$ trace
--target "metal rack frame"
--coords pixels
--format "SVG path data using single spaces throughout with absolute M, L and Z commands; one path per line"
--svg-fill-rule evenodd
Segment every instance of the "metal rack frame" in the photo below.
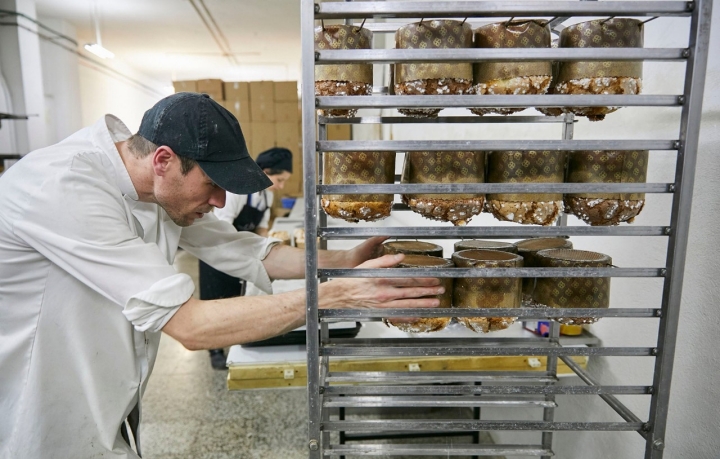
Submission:
M 311 0 L 302 0 L 301 11 L 303 143 L 306 199 L 308 400 L 309 404 L 309 457 L 356 455 L 507 455 L 552 456 L 553 431 L 635 431 L 645 439 L 645 459 L 662 459 L 683 278 L 709 40 L 712 0 L 678 1 L 560 1 L 538 2 L 532 0 L 436 2 L 338 2 L 314 4 Z M 526 268 L 437 270 L 437 277 L 535 277 L 566 276 L 589 277 L 656 277 L 664 279 L 660 308 L 564 309 L 490 309 L 318 310 L 318 283 L 330 277 L 386 277 L 382 270 L 318 269 L 317 249 L 326 247 L 326 240 L 375 236 L 426 237 L 432 232 L 432 238 L 566 236 L 615 236 L 668 238 L 666 263 L 662 267 L 575 269 Z M 326 123 L 481 123 L 485 122 L 564 122 L 563 140 L 501 140 L 433 141 L 432 150 L 602 150 L 633 149 L 678 151 L 674 183 L 622 184 L 562 184 L 384 185 L 346 186 L 318 184 L 317 156 L 327 151 L 427 151 L 427 141 L 326 141 Z M 475 61 L 484 60 L 645 60 L 686 62 L 683 94 L 671 95 L 414 96 L 314 97 L 314 65 L 344 62 L 394 63 L 424 61 Z M 491 18 L 514 16 L 522 17 L 627 16 L 681 16 L 691 20 L 688 48 L 603 49 L 457 50 L 375 50 L 314 52 L 313 31 L 316 19 L 431 18 Z M 595 191 L 672 193 L 670 226 L 569 227 L 328 227 L 325 214 L 318 211 L 321 193 L 398 193 L 517 192 L 520 187 L 524 193 Z M 474 338 L 470 339 L 330 340 L 327 323 L 340 320 L 369 320 L 412 315 L 431 317 L 512 316 L 520 318 L 595 317 L 647 317 L 659 321 L 656 347 L 563 347 L 559 341 L 559 328 L 553 322 L 550 337 L 529 339 Z M 383 116 L 342 119 L 316 118 L 316 108 L 475 107 L 574 106 L 622 106 L 677 107 L 681 110 L 679 138 L 666 140 L 572 140 L 572 121 L 538 117 L 442 117 L 433 121 Z M 330 374 L 329 358 L 339 356 L 396 356 L 427 355 L 430 351 L 434 355 L 547 355 L 546 371 L 525 375 L 491 372 Z M 543 422 L 463 420 L 416 420 L 330 421 L 329 408 L 365 406 L 427 407 L 464 406 L 478 410 L 483 406 L 536 406 L 543 409 Z M 476 432 L 486 430 L 527 430 L 542 432 L 540 445 L 330 445 L 330 431 Z M 606 356 L 641 356 L 655 358 L 652 386 L 607 386 L 598 383 L 569 357 L 585 355 Z M 625 422 L 554 422 L 556 394 L 588 394 L 600 396 Z M 651 396 L 649 418 L 643 421 L 615 397 L 616 393 Z M 585 385 L 555 386 L 558 358 L 570 367 Z M 408 269 L 392 276 L 423 276 L 425 271 Z M 476 383 L 472 385 L 436 384 L 456 382 Z M 357 385 L 335 385 L 348 382 L 365 383 Z

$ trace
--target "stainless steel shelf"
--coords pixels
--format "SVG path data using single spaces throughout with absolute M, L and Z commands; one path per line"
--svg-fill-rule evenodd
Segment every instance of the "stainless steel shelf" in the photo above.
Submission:
M 403 95 L 343 96 L 315 96 L 315 108 L 339 109 L 358 108 L 436 108 L 501 107 L 564 107 L 568 106 L 591 107 L 680 107 L 683 103 L 683 95 L 556 95 L 547 95 Z
M 495 116 L 491 115 L 485 116 L 471 116 L 439 116 L 435 118 L 422 118 L 402 116 L 373 116 L 351 117 L 347 118 L 343 117 L 332 117 L 318 116 L 318 124 L 426 124 L 495 124 L 518 123 L 573 123 L 574 121 L 567 119 L 563 116 L 554 117 L 550 116 Z
M 685 48 L 541 48 L 532 49 L 522 48 L 490 49 L 477 48 L 473 49 L 384 49 L 362 50 L 329 50 L 315 52 L 315 64 L 362 63 L 384 64 L 382 63 L 446 62 L 512 61 L 573 61 L 577 60 L 590 61 L 604 61 L 608 60 L 623 61 L 636 61 L 640 60 L 655 61 L 685 61 L 689 55 L 689 50 Z
M 440 456 L 444 457 L 461 456 L 539 456 L 554 455 L 553 450 L 545 449 L 540 446 L 526 445 L 494 445 L 490 446 L 480 445 L 463 445 L 459 444 L 439 445 L 411 444 L 346 444 L 344 445 L 329 445 L 327 452 L 327 456 L 380 456 Z
M 316 150 L 326 152 L 379 151 L 393 151 L 397 152 L 418 151 L 501 151 L 512 150 L 531 151 L 554 150 L 574 151 L 589 150 L 677 150 L 680 145 L 679 141 L 674 139 L 662 140 L 616 140 L 612 139 L 599 140 L 459 140 L 455 141 L 443 140 L 391 140 L 381 141 L 377 140 L 359 141 L 316 141 Z
M 327 239 L 363 239 L 376 236 L 386 236 L 400 238 L 454 239 L 471 238 L 522 238 L 529 237 L 606 236 L 630 236 L 634 237 L 651 236 L 668 236 L 671 232 L 671 226 L 640 226 L 624 225 L 611 227 L 569 226 L 565 227 L 557 226 L 542 227 L 538 226 L 507 226 L 485 227 L 474 226 L 452 227 L 363 227 L 359 228 L 343 227 L 318 227 L 317 232 L 318 236 Z
M 471 396 L 460 396 L 456 395 L 446 396 L 431 395 L 427 396 L 348 396 L 326 395 L 323 400 L 323 405 L 329 408 L 347 407 L 352 408 L 368 408 L 377 407 L 388 408 L 397 407 L 402 408 L 425 407 L 491 407 L 514 408 L 557 408 L 557 402 L 541 399 L 530 399 L 525 396 L 518 397 L 484 395 L 483 397 Z
M 374 396 L 383 395 L 488 395 L 517 395 L 521 394 L 536 395 L 594 395 L 605 394 L 628 395 L 648 395 L 652 393 L 652 386 L 576 386 L 564 385 L 459 385 L 414 385 L 408 386 L 390 385 L 386 386 L 368 385 L 339 385 L 326 387 L 325 393 L 331 395 L 370 395 Z
M 321 356 L 353 356 L 374 357 L 435 355 L 440 356 L 552 356 L 556 357 L 565 356 L 615 356 L 654 357 L 657 353 L 656 348 L 634 347 L 560 347 L 548 345 L 544 346 L 539 345 L 516 346 L 506 345 L 502 348 L 476 343 L 466 345 L 454 343 L 448 343 L 442 346 L 438 345 L 433 346 L 423 340 L 416 342 L 395 346 L 386 343 L 379 339 L 374 345 L 384 347 L 367 347 L 359 345 L 335 345 L 321 348 Z M 546 387 L 544 386 L 525 386 L 529 387 Z
M 441 371 L 433 372 L 425 371 L 423 372 L 343 372 L 329 373 L 325 380 L 330 383 L 381 383 L 404 384 L 429 384 L 471 382 L 496 383 L 506 383 L 510 382 L 523 383 L 554 383 L 559 379 L 554 376 L 547 376 L 537 372 L 532 373 L 512 372 L 505 374 L 496 374 L 485 372 L 463 371 L 455 371 L 451 372 Z
M 319 320 L 359 320 L 375 318 L 412 317 L 418 316 L 427 317 L 472 317 L 476 316 L 489 317 L 515 317 L 529 319 L 538 319 L 568 317 L 649 318 L 660 318 L 662 309 L 626 308 L 610 308 L 606 309 L 590 308 L 415 308 L 413 309 L 371 309 L 359 310 L 325 309 L 319 311 Z
M 636 16 L 640 17 L 657 16 L 688 16 L 692 11 L 693 2 L 667 1 L 633 1 L 629 2 L 611 1 L 586 2 L 570 1 L 552 1 L 540 2 L 527 0 L 525 1 L 492 1 L 480 2 L 466 1 L 444 2 L 363 2 L 359 1 L 349 2 L 325 2 L 315 4 L 315 19 L 397 18 L 424 18 L 507 17 L 591 16 Z
M 613 422 L 544 422 L 522 421 L 466 421 L 460 420 L 432 421 L 420 420 L 414 421 L 394 420 L 390 421 L 380 420 L 369 420 L 365 421 L 331 421 L 322 423 L 324 429 L 330 431 L 381 431 L 389 429 L 407 431 L 480 431 L 513 430 L 556 431 L 579 431 L 583 430 L 596 431 L 639 431 L 646 427 L 643 423 Z
M 421 193 L 444 194 L 471 193 L 483 194 L 488 193 L 521 193 L 525 194 L 542 193 L 628 193 L 673 193 L 675 185 L 671 183 L 467 183 L 461 184 L 386 184 L 364 185 L 317 185 L 317 194 L 368 194 L 372 193 L 389 194 L 414 194 Z
M 666 268 L 621 268 L 609 267 L 607 268 L 441 268 L 429 270 L 425 268 L 408 268 L 396 269 L 392 268 L 366 269 L 318 269 L 318 277 L 340 278 L 344 277 L 361 278 L 387 278 L 391 277 L 404 278 L 430 277 L 473 278 L 523 277 L 527 278 L 540 277 L 577 277 L 581 278 L 612 277 L 664 277 Z

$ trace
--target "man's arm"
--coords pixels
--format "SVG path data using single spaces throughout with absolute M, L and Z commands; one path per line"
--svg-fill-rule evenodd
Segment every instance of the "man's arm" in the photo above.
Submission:
M 244 297 L 205 301 L 191 299 L 181 306 L 162 330 L 179 341 L 187 348 L 193 350 L 217 348 L 260 340 L 287 332 L 305 323 L 306 306 L 304 289 L 276 295 Z M 319 285 L 319 308 L 346 308 L 357 309 L 438 307 L 438 298 L 420 298 L 440 294 L 444 291 L 436 278 L 345 278 L 330 281 Z M 357 268 L 390 268 L 402 260 L 403 255 L 387 255 L 362 264 Z
M 299 249 L 280 244 L 273 247 L 262 263 L 271 279 L 297 279 L 305 277 L 306 253 L 304 249 Z M 353 268 L 366 261 L 381 255 L 382 249 L 381 243 L 388 238 L 384 237 L 374 237 L 367 240 L 350 250 L 318 250 L 318 267 L 323 268 Z

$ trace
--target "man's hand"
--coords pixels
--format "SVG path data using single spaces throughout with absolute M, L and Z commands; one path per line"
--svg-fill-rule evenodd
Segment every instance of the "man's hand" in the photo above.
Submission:
M 382 278 L 349 278 L 337 279 L 320 285 L 319 300 L 319 308 L 346 309 L 408 308 L 426 308 L 439 306 L 440 300 L 431 296 L 442 294 L 444 289 L 439 278 L 400 278 L 384 277 Z M 395 254 L 369 260 L 357 266 L 357 268 L 390 268 L 398 264 L 405 256 L 400 254 Z M 376 247 L 386 238 L 372 238 L 380 240 L 367 245 L 363 250 L 367 250 L 372 246 Z M 388 276 L 393 275 L 389 271 Z
M 353 268 L 369 260 L 379 257 L 383 254 L 383 242 L 389 238 L 385 236 L 377 236 L 366 240 L 357 246 L 347 251 L 350 268 Z M 396 263 L 390 266 L 394 266 Z

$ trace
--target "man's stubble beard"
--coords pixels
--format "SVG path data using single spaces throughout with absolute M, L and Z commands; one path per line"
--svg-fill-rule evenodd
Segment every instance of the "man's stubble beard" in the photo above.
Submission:
M 177 225 L 181 227 L 186 227 L 191 226 L 194 221 L 194 218 L 184 214 L 175 208 L 175 206 L 170 203 L 169 200 L 166 200 L 164 195 L 156 193 L 156 199 L 157 203 L 166 213 L 171 220 Z M 169 195 L 173 195 L 172 191 Z

